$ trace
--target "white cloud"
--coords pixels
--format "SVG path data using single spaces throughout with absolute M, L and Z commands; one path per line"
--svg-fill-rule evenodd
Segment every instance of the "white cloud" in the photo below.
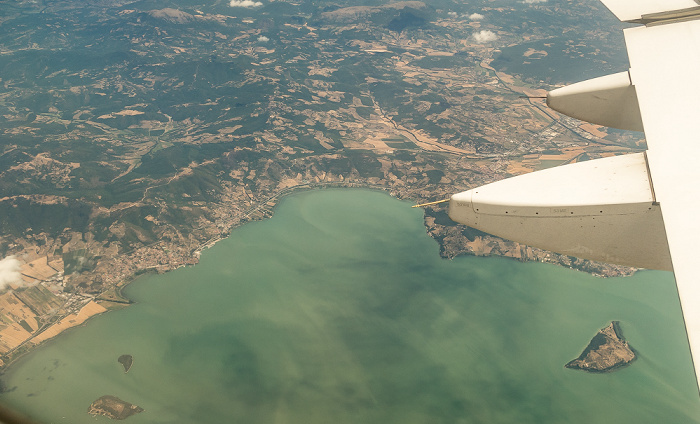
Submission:
M 257 41 L 263 43 L 265 43 L 269 41 L 269 38 L 265 36 L 262 35 L 258 37 Z
M 448 12 L 448 15 L 452 17 L 457 17 L 458 15 L 458 13 L 453 11 L 449 11 L 451 12 Z
M 548 0 L 523 0 L 523 3 L 528 4 L 535 4 L 540 3 L 544 3 Z
M 231 0 L 229 4 L 232 7 L 241 7 L 248 8 L 259 7 L 263 5 L 263 3 L 259 1 L 249 0 Z
M 498 36 L 493 32 L 488 30 L 482 30 L 482 31 L 475 33 L 472 35 L 476 42 L 480 43 L 484 43 L 497 40 Z
M 20 265 L 20 261 L 13 256 L 8 256 L 0 261 L 0 290 L 3 290 L 9 286 L 9 284 L 18 284 L 23 282 L 20 273 L 21 269 Z
M 474 13 L 470 15 L 469 14 L 468 18 L 473 21 L 480 21 L 484 19 L 485 18 L 484 15 L 482 15 L 478 13 Z

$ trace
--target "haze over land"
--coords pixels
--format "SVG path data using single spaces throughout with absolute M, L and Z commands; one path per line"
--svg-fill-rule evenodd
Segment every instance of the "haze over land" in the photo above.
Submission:
M 524 3 L 510 1 L 369 3 L 331 2 L 128 1 L 122 0 L 79 2 L 66 0 L 38 3 L 28 1 L 2 5 L 0 39 L 0 258 L 17 257 L 23 281 L 33 286 L 0 294 L 0 361 L 5 362 L 92 315 L 124 304 L 117 289 L 145 270 L 165 271 L 197 262 L 199 250 L 228 234 L 235 225 L 269 216 L 278 198 L 299 188 L 358 186 L 385 189 L 395 196 L 420 202 L 443 199 L 455 192 L 508 176 L 552 165 L 641 149 L 639 135 L 615 132 L 560 117 L 536 100 L 520 99 L 521 94 L 540 95 L 552 86 L 627 68 L 618 22 L 596 1 Z M 451 223 L 441 207 L 426 210 L 426 229 L 440 243 L 442 256 L 497 254 L 564 264 L 607 276 L 629 273 L 628 269 L 580 261 L 497 239 Z

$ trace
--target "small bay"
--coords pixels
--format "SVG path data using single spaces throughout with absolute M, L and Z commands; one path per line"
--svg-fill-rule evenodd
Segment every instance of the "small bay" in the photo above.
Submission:
M 86 414 L 92 400 L 111 394 L 145 409 L 127 420 L 131 423 L 418 423 L 700 423 L 700 403 L 672 273 L 644 270 L 631 277 L 604 279 L 556 266 L 497 258 L 460 257 L 450 261 L 439 258 L 437 244 L 424 231 L 421 211 L 383 193 L 364 190 L 323 190 L 297 194 L 283 199 L 271 219 L 244 225 L 202 255 L 200 264 L 161 275 L 143 275 L 124 290 L 136 305 L 92 319 L 86 326 L 66 332 L 15 363 L 2 378 L 8 390 L 0 400 L 44 422 L 89 423 L 110 421 Z M 598 330 L 614 320 L 620 321 L 624 335 L 640 356 L 627 368 L 606 374 L 592 374 L 563 368 L 565 363 L 578 356 Z M 117 359 L 125 353 L 134 357 L 128 374 Z

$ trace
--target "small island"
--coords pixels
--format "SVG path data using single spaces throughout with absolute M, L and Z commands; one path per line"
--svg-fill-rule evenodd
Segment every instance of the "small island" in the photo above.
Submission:
M 595 373 L 604 373 L 613 371 L 626 366 L 636 359 L 636 353 L 624 338 L 621 331 L 618 321 L 613 321 L 606 327 L 600 330 L 593 338 L 578 358 L 567 363 L 564 367 L 582 370 Z
M 131 355 L 126 354 L 124 355 L 119 356 L 118 361 L 119 363 L 123 365 L 125 374 L 126 372 L 127 374 L 133 364 L 133 356 Z
M 140 407 L 124 401 L 114 396 L 105 395 L 93 402 L 88 409 L 88 413 L 92 415 L 102 415 L 115 420 L 122 420 L 145 410 Z

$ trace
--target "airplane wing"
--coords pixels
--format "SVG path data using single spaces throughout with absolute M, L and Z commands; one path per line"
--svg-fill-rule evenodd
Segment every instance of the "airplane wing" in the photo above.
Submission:
M 645 26 L 626 29 L 625 36 L 630 62 L 630 72 L 637 94 L 648 147 L 647 158 L 657 200 L 661 206 L 675 278 L 678 289 L 691 351 L 695 360 L 696 377 L 700 376 L 700 273 L 694 246 L 700 238 L 700 202 L 697 185 L 700 178 L 700 119 L 700 79 L 696 76 L 700 66 L 700 9 L 696 4 L 695 15 L 687 20 L 653 21 Z
M 700 270 L 697 266 L 695 247 L 700 239 L 700 201 L 697 183 L 700 179 L 700 79 L 697 75 L 700 65 L 700 6 L 693 0 L 601 0 L 622 21 L 642 24 L 623 30 L 631 66 L 629 70 L 554 90 L 548 94 L 547 105 L 565 114 L 597 124 L 645 132 L 648 150 L 643 153 L 601 159 L 554 168 L 508 179 L 453 195 L 450 201 L 449 215 L 453 220 L 502 237 L 578 257 L 646 268 L 674 270 L 697 379 L 700 381 Z

